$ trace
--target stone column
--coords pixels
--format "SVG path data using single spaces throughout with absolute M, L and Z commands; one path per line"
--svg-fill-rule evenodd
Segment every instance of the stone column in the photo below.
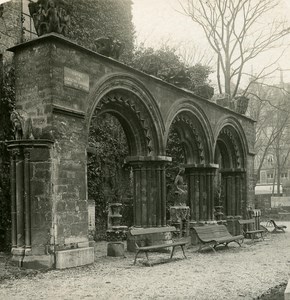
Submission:
M 165 166 L 172 158 L 161 156 L 156 157 L 128 157 L 126 161 L 128 163 L 133 167 L 133 204 L 134 226 L 139 227 L 157 227 L 166 226 L 166 187 Z
M 228 169 L 221 171 L 222 175 L 223 188 L 224 192 L 224 209 L 225 215 L 234 216 L 241 215 L 243 208 L 243 199 L 245 196 L 245 186 L 244 177 L 245 171 L 241 169 Z
M 213 164 L 208 165 L 185 165 L 186 171 L 188 178 L 188 192 L 190 211 L 191 217 L 191 221 L 198 221 L 211 220 L 213 217 L 214 197 L 213 188 L 213 184 L 214 174 L 216 170 L 217 166 Z
M 18 140 L 8 142 L 8 148 L 11 152 L 11 203 L 12 225 L 12 260 L 22 266 L 31 268 L 36 267 L 52 267 L 54 263 L 54 256 L 47 252 L 51 242 L 50 238 L 52 222 L 52 198 L 51 147 L 53 143 L 48 140 Z

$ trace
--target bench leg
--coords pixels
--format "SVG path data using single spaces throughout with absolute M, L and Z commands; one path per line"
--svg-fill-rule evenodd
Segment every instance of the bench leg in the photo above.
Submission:
M 134 263 L 133 262 L 134 266 L 136 264 L 136 260 L 138 255 L 140 251 L 138 249 L 135 256 Z
M 149 260 L 148 251 L 145 251 L 145 256 L 146 254 L 147 261 L 149 265 L 150 267 L 151 265 L 151 264 Z
M 176 246 L 173 246 L 171 252 L 170 259 L 172 259 L 174 253 L 175 247 Z
M 184 245 L 180 245 L 184 256 L 187 260 L 186 254 L 185 256 Z

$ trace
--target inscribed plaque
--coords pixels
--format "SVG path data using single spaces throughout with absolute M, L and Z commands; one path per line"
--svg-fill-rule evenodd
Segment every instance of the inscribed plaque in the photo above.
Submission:
M 75 70 L 65 67 L 64 68 L 64 85 L 70 87 L 74 88 L 88 92 L 89 90 L 89 75 L 84 73 L 79 72 Z

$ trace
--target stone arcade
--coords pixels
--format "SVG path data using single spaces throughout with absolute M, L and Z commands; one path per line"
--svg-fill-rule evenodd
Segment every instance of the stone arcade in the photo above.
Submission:
M 205 99 L 197 97 L 191 92 L 181 89 L 75 44 L 56 34 L 51 33 L 31 41 L 15 46 L 9 50 L 15 53 L 17 111 L 24 112 L 31 122 L 33 139 L 21 139 L 9 142 L 8 147 L 11 152 L 12 226 L 12 247 L 13 259 L 24 266 L 65 268 L 92 263 L 94 259 L 94 249 L 88 240 L 87 181 L 86 177 L 87 145 L 90 121 L 95 109 L 99 114 L 110 113 L 120 121 L 127 137 L 130 155 L 126 160 L 133 167 L 134 177 L 134 225 L 138 227 L 155 227 L 166 226 L 166 195 L 165 166 L 171 158 L 166 157 L 166 144 L 170 128 L 174 127 L 179 134 L 186 153 L 185 171 L 189 187 L 188 195 L 192 221 L 212 220 L 214 204 L 214 179 L 220 174 L 224 192 L 223 205 L 225 214 L 234 216 L 244 214 L 246 207 L 253 203 L 253 168 L 254 124 L 253 120 Z

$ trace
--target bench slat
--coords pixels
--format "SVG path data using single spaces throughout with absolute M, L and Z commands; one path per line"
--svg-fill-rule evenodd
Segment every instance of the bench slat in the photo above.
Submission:
M 154 245 L 150 246 L 138 247 L 138 250 L 142 250 L 144 251 L 149 250 L 160 249 L 165 248 L 178 246 L 185 245 L 188 243 L 186 242 L 177 242 L 175 243 L 164 244 Z
M 231 242 L 236 242 L 241 246 L 240 242 L 239 241 L 244 239 L 243 235 L 234 236 L 229 233 L 225 225 L 208 225 L 210 226 L 193 227 L 193 228 L 196 232 L 199 239 L 201 243 L 206 245 L 210 244 L 214 244 L 210 247 L 214 250 L 215 247 L 220 244 L 226 244 L 226 245 Z M 200 246 L 200 251 L 202 247 L 203 246 Z
M 152 234 L 161 233 L 172 232 L 176 231 L 176 228 L 172 226 L 168 227 L 164 227 L 148 228 L 135 228 L 130 230 L 131 235 L 135 236 L 140 235 Z
M 249 219 L 247 220 L 238 220 L 239 224 L 241 225 L 250 224 L 254 224 L 255 222 L 255 220 L 253 219 Z

